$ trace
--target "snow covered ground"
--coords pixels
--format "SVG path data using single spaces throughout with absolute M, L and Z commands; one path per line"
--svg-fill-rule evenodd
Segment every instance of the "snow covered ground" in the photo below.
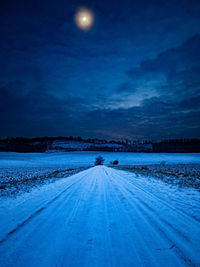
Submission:
M 10 183 L 18 181 L 30 180 L 34 178 L 34 177 L 38 177 L 46 175 L 48 175 L 53 172 L 55 171 L 59 171 L 63 170 L 63 168 L 47 167 L 8 167 L 6 168 L 0 168 L 0 183 Z
M 13 166 L 9 168 L 0 168 L 0 197 L 16 197 L 17 194 L 21 194 L 25 192 L 30 192 L 33 188 L 37 186 L 41 186 L 45 184 L 54 182 L 58 179 L 61 179 L 67 177 L 84 170 L 86 167 L 67 168 L 43 167 L 20 167 L 14 168 Z
M 67 169 L 76 169 L 82 167 L 94 166 L 95 157 L 102 155 L 105 160 L 105 164 L 109 164 L 112 160 L 119 160 L 119 165 L 127 165 L 135 170 L 138 170 L 138 164 L 143 167 L 148 165 L 148 171 L 146 174 L 157 177 L 161 172 L 165 171 L 164 178 L 162 174 L 161 179 L 175 183 L 179 182 L 179 184 L 189 184 L 194 187 L 200 188 L 200 158 L 199 154 L 165 154 L 161 153 L 157 154 L 153 153 L 146 153 L 102 152 L 75 152 L 53 153 L 20 153 L 2 152 L 0 155 L 0 196 L 15 196 L 18 192 L 31 190 L 31 186 L 37 186 L 44 183 L 54 181 L 55 176 L 55 172 L 60 172 Z M 191 170 L 191 165 L 194 175 L 196 170 L 197 176 L 193 175 L 185 178 L 186 171 L 188 174 L 188 169 Z M 181 166 L 185 164 L 184 170 L 184 174 L 179 175 L 176 177 L 178 173 L 183 171 Z M 168 166 L 170 165 L 170 171 L 173 176 L 168 176 Z M 149 173 L 150 168 L 154 169 Z
M 57 141 L 53 141 L 53 142 L 48 149 L 48 151 L 53 151 L 51 152 L 58 151 L 64 149 L 76 149 L 80 151 L 81 150 L 88 149 L 95 146 L 95 147 L 99 148 L 97 147 L 117 148 L 123 148 L 123 145 L 109 143 L 105 144 L 101 144 L 91 143 L 80 141 L 69 141 L 63 140 L 65 141 L 61 141 L 55 140 Z
M 105 164 L 109 164 L 112 160 L 119 160 L 119 164 L 122 165 L 155 164 L 164 161 L 167 163 L 200 163 L 200 153 L 148 153 L 108 152 L 74 152 L 52 153 L 24 153 L 4 152 L 0 152 L 0 168 L 15 167 L 63 167 L 67 168 L 72 167 L 89 166 L 87 165 L 93 166 L 96 157 L 100 155 L 104 157 L 105 161 Z
M 195 188 L 200 191 L 200 164 L 191 163 L 181 164 L 167 164 L 164 162 L 159 163 L 161 164 L 139 165 L 123 165 L 117 167 L 117 168 L 131 171 L 138 175 L 146 176 L 148 179 L 148 177 L 152 177 L 156 179 L 160 179 L 165 182 L 170 184 L 177 185 L 180 187 L 191 187 Z
M 26 193 L 15 198 L 5 198 L 0 203 L 0 266 L 85 266 L 89 267 L 122 266 L 200 266 L 200 212 L 199 208 L 200 196 L 198 191 L 193 189 L 173 187 L 159 180 L 138 176 L 133 173 L 114 169 L 103 166 L 97 166 L 50 184 L 34 189 L 30 194 Z

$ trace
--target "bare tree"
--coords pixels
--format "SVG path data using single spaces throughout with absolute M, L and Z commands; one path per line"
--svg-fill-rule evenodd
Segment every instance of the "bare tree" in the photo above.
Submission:
M 95 160 L 95 165 L 103 165 L 104 159 L 102 156 L 98 156 Z

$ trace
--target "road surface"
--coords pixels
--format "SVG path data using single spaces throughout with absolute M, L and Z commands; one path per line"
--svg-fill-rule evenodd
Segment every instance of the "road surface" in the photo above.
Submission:
M 130 179 L 130 173 L 102 166 L 96 166 L 53 184 L 49 190 L 21 201 L 14 207 L 8 208 L 6 213 L 1 210 L 0 217 L 0 266 L 70 266 L 74 267 L 83 266 L 91 267 L 128 266 L 200 266 L 200 222 L 194 219 L 162 199 L 157 195 L 150 192 L 143 182 L 138 179 Z

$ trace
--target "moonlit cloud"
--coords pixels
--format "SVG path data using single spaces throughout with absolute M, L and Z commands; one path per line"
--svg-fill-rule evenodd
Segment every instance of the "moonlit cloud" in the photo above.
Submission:
M 200 133 L 199 117 L 200 113 L 198 102 L 200 97 L 200 55 L 199 51 L 200 43 L 199 27 L 200 23 L 200 2 L 195 0 L 187 1 L 168 1 L 166 5 L 161 0 L 151 1 L 147 0 L 137 1 L 128 0 L 114 2 L 110 0 L 106 1 L 85 1 L 84 6 L 89 7 L 95 15 L 95 24 L 90 31 L 85 32 L 77 29 L 74 21 L 75 11 L 79 9 L 80 1 L 66 2 L 44 1 L 38 6 L 32 1 L 4 1 L 0 9 L 1 37 L 0 62 L 1 60 L 0 87 L 1 98 L 0 113 L 1 136 L 12 136 L 73 135 L 87 137 L 128 138 L 166 138 L 199 137 Z M 89 20 L 82 17 L 85 26 Z

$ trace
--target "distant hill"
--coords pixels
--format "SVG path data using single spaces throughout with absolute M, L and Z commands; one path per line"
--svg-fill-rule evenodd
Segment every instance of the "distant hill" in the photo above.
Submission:
M 109 141 L 104 139 L 83 139 L 80 137 L 53 137 L 31 138 L 33 139 L 25 138 L 8 138 L 0 140 L 0 152 L 47 152 L 51 153 L 56 152 L 84 151 L 98 151 L 121 152 L 176 152 L 180 153 L 195 152 L 200 152 L 200 139 L 186 139 L 166 140 L 159 142 L 155 142 L 147 140 L 139 141 L 132 141 L 128 140 L 118 141 L 113 140 Z
M 65 140 L 61 141 L 60 140 L 56 140 L 49 144 L 47 150 L 47 151 L 51 152 L 60 150 L 61 151 L 82 151 L 101 150 L 109 150 L 114 151 L 119 150 L 123 150 L 124 148 L 123 144 L 107 143 L 93 143 L 82 141 L 69 141 Z

